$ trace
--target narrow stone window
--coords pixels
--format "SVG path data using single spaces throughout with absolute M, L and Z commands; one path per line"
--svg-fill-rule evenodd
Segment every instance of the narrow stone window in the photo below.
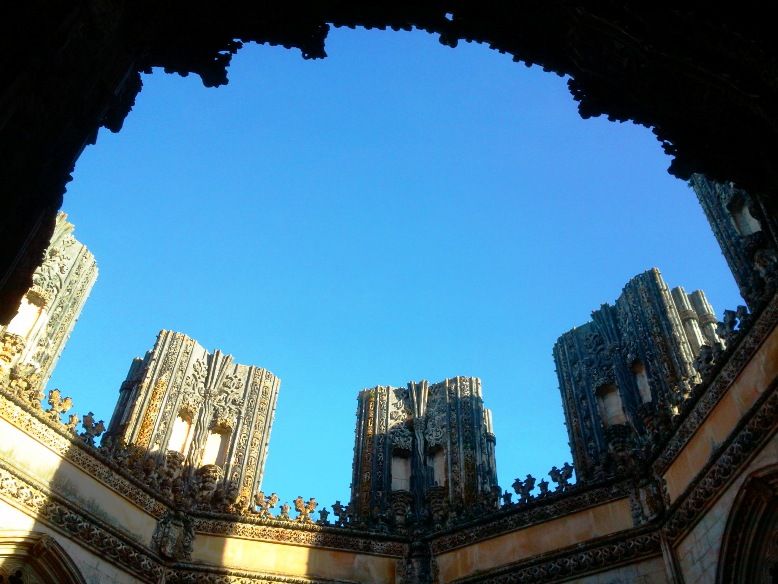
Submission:
M 185 455 L 187 453 L 191 436 L 191 429 L 192 425 L 191 420 L 183 414 L 179 414 L 174 421 L 173 427 L 168 445 L 168 450 L 173 450 Z
M 202 466 L 212 464 L 223 467 L 226 461 L 227 451 L 229 443 L 229 430 L 212 430 L 209 434 L 205 446 L 201 463 Z
M 623 411 L 620 395 L 616 384 L 607 384 L 599 387 L 596 393 L 601 416 L 603 423 L 606 427 L 618 424 L 622 424 L 626 422 L 626 418 Z
M 737 197 L 730 203 L 729 208 L 735 228 L 741 236 L 747 236 L 757 232 L 761 231 L 761 226 L 758 220 L 752 216 L 748 207 L 746 200 L 742 197 Z
M 8 325 L 7 332 L 14 334 L 26 339 L 31 336 L 39 321 L 43 312 L 43 307 L 29 301 L 28 297 L 24 297 L 15 316 Z
M 431 458 L 432 477 L 433 485 L 444 486 L 447 484 L 446 466 L 446 459 L 445 452 L 441 447 L 432 453 Z
M 633 363 L 631 368 L 636 382 L 641 400 L 642 403 L 648 403 L 652 401 L 652 396 L 650 387 L 645 367 L 641 361 L 638 360 Z
M 392 491 L 397 491 L 401 490 L 406 491 L 410 491 L 411 461 L 409 457 L 396 454 L 392 456 L 391 467 L 391 485 Z

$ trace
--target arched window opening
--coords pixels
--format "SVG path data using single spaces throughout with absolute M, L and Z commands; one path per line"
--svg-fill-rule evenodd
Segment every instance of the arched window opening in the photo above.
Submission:
M 391 485 L 392 491 L 410 491 L 411 462 L 410 457 L 404 455 L 400 453 L 396 453 L 392 455 L 391 468 Z
M 763 583 L 770 584 L 775 583 L 778 576 L 778 465 L 772 465 L 753 473 L 746 479 L 732 506 L 722 539 L 716 582 L 722 584 L 733 582 Z
M 742 236 L 747 236 L 761 231 L 761 225 L 757 219 L 751 214 L 746 200 L 742 197 L 737 197 L 730 203 L 729 208 L 733 223 L 738 233 Z
M 608 427 L 614 425 L 626 423 L 626 418 L 623 411 L 621 399 L 617 386 L 614 384 L 606 384 L 597 389 L 596 393 L 601 417 L 604 426 Z
M 14 531 L 0 530 L 0 583 L 5 584 L 85 584 L 85 580 L 75 562 L 52 536 L 34 531 Z
M 645 366 L 640 360 L 636 360 L 632 365 L 631 369 L 639 392 L 640 398 L 642 403 L 648 403 L 652 401 L 652 397 L 651 390 Z
M 230 430 L 228 429 L 214 429 L 209 434 L 205 446 L 201 463 L 201 466 L 209 465 L 211 464 L 223 467 L 226 461 Z
M 173 427 L 168 445 L 168 450 L 174 450 L 186 456 L 190 443 L 192 435 L 192 424 L 191 417 L 182 412 L 176 418 L 174 422 Z

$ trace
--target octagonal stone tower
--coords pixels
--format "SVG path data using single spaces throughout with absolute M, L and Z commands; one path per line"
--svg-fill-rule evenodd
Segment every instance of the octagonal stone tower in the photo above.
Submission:
M 178 452 L 188 468 L 209 474 L 209 480 L 217 483 L 236 498 L 251 502 L 261 483 L 280 383 L 280 379 L 265 369 L 235 363 L 232 357 L 217 350 L 209 352 L 191 338 L 181 333 L 164 330 L 159 333 L 155 347 L 142 358 L 135 358 L 120 389 L 120 395 L 106 435 L 110 440 L 130 445 L 149 452 Z
M 680 287 L 669 289 L 658 269 L 653 268 L 630 279 L 614 305 L 604 304 L 592 313 L 592 320 L 561 335 L 553 349 L 563 406 L 577 478 L 585 481 L 619 473 L 619 468 L 629 464 L 636 449 L 656 440 L 657 434 L 667 430 L 667 422 L 701 379 L 695 365 L 703 348 L 724 347 L 716 328 L 717 319 L 703 292 L 698 290 L 688 294 Z
M 355 521 L 364 524 L 386 522 L 402 528 L 409 521 L 431 521 L 435 524 L 443 524 L 449 516 L 468 515 L 497 507 L 498 489 L 495 456 L 495 439 L 490 411 L 484 407 L 480 379 L 472 377 L 456 377 L 433 384 L 424 381 L 408 383 L 406 388 L 380 386 L 359 392 L 350 507 Z

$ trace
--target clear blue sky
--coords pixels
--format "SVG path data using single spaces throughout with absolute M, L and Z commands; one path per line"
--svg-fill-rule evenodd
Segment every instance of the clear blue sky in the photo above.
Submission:
M 144 89 L 119 135 L 102 132 L 80 159 L 64 202 L 78 236 L 96 255 L 101 274 L 51 383 L 73 396 L 77 412 L 92 410 L 107 421 L 132 358 L 150 349 L 160 328 L 185 332 L 209 349 L 220 348 L 242 363 L 265 366 L 283 379 L 263 486 L 289 500 L 300 494 L 327 503 L 348 499 L 357 391 L 365 387 L 463 375 L 482 378 L 486 404 L 493 409 L 500 483 L 506 489 L 517 475 L 540 475 L 570 458 L 551 350 L 558 335 L 588 320 L 592 310 L 615 299 L 628 279 L 653 266 L 659 267 L 669 284 L 704 289 L 719 314 L 741 300 L 691 189 L 665 172 L 669 161 L 648 129 L 601 119 L 581 120 L 563 79 L 516 63 L 484 46 L 463 44 L 452 50 L 426 34 L 344 30 L 331 31 L 324 61 L 304 61 L 297 51 L 249 45 L 234 58 L 227 87 L 206 89 L 195 75 L 185 78 L 157 72 L 144 77 Z

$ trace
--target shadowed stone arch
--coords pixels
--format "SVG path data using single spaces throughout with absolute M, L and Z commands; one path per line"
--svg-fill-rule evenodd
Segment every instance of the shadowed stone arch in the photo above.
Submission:
M 462 0 L 353 2 L 332 0 L 311 4 L 275 0 L 266 2 L 211 2 L 132 0 L 65 0 L 54 5 L 44 0 L 20 3 L 6 3 L 0 10 L 0 40 L 4 65 L 0 98 L 0 184 L 8 201 L 0 217 L 0 323 L 8 320 L 29 283 L 53 228 L 55 215 L 76 160 L 86 144 L 94 143 L 100 126 L 118 132 L 142 85 L 140 74 L 156 67 L 184 75 L 195 73 L 210 87 L 226 83 L 230 58 L 247 41 L 298 48 L 304 58 L 323 58 L 329 26 L 405 29 L 417 28 L 438 35 L 441 43 L 454 47 L 460 40 L 484 43 L 521 61 L 570 77 L 569 87 L 583 117 L 606 115 L 612 120 L 629 120 L 651 127 L 672 159 L 671 172 L 682 179 L 697 171 L 717 180 L 730 180 L 775 206 L 778 183 L 778 43 L 772 18 L 743 6 L 706 4 L 703 8 L 675 7 L 639 2 L 499 1 L 466 2 Z
M 37 532 L 4 531 L 0 530 L 0 579 L 2 583 L 18 581 L 27 584 L 87 584 L 74 562 L 61 546 L 49 535 Z
M 778 465 L 772 465 L 750 475 L 741 488 L 730 511 L 723 537 L 716 582 L 720 584 L 773 584 L 778 581 Z

